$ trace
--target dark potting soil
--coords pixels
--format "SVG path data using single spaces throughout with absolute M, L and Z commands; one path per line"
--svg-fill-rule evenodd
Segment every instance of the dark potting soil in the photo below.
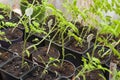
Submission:
M 105 51 L 97 49 L 96 49 L 93 54 L 95 54 L 93 56 L 97 58 L 101 61 L 102 64 L 105 64 L 110 58 L 110 54 L 109 54 L 102 56 L 105 52 Z M 92 52 L 90 55 L 92 56 Z
M 75 68 L 72 63 L 71 63 L 67 61 L 63 61 L 63 62 L 62 66 L 60 62 L 54 63 L 57 65 L 55 66 L 56 65 L 51 65 L 49 69 L 52 71 L 56 72 L 60 74 L 62 76 L 70 77 L 74 74 Z
M 10 40 L 14 40 L 19 38 L 22 37 L 23 34 L 21 30 L 20 32 L 20 30 L 16 28 L 13 30 L 13 28 L 8 28 L 4 30 L 5 33 L 6 34 L 1 37 L 5 38 L 5 37 Z
M 100 75 L 100 74 L 104 76 L 100 70 L 93 70 L 95 71 L 90 71 L 90 72 L 85 74 L 86 76 L 86 80 L 104 80 Z M 83 80 L 82 78 L 81 80 Z
M 19 29 L 24 30 L 24 25 L 23 24 L 19 24 L 18 27 Z
M 112 35 L 111 37 L 111 34 L 100 34 L 97 36 L 103 40 L 104 41 L 102 41 L 98 39 L 97 42 L 101 45 L 102 45 L 106 44 L 104 40 L 107 40 L 108 43 L 111 44 L 118 41 L 119 39 L 120 38 Z
M 9 49 L 9 50 L 13 52 L 17 52 L 20 56 L 22 56 L 22 52 L 24 48 L 24 41 L 22 41 L 11 45 Z M 32 43 L 26 42 L 26 44 L 25 48 L 30 47 L 28 46 L 32 45 Z M 34 49 L 32 48 L 28 50 L 30 51 L 28 52 L 32 52 Z
M 37 70 L 36 70 L 30 74 L 28 78 L 24 80 L 56 80 L 57 76 L 55 74 L 53 75 L 54 74 L 47 72 L 49 73 L 44 73 L 43 75 L 43 68 L 39 67 L 38 66 Z
M 2 69 L 8 72 L 9 73 L 10 73 L 15 76 L 19 77 L 28 71 L 33 67 L 33 63 L 31 63 L 25 60 L 26 64 L 25 63 L 23 68 L 21 64 L 22 64 L 22 58 L 18 57 L 17 57 L 15 58 L 14 59 L 3 66 L 2 65 Z
M 43 63 L 42 61 L 47 62 L 48 62 L 50 57 L 52 57 L 56 59 L 59 58 L 60 54 L 59 51 L 52 47 L 51 46 L 48 53 L 47 54 L 48 46 L 43 46 L 45 47 L 41 47 L 36 50 L 32 53 L 33 58 L 38 62 Z M 41 58 L 42 58 L 42 59 L 41 60 Z
M 93 70 L 88 72 L 87 72 L 83 75 L 85 75 L 85 80 L 105 80 L 99 75 L 103 75 L 104 76 L 103 72 L 100 70 Z M 80 73 L 78 72 L 81 71 L 82 67 L 80 67 L 76 70 L 76 74 Z M 84 76 L 79 76 L 80 80 L 84 80 L 83 77 Z M 78 78 L 78 80 L 79 80 L 79 79 Z
M 73 41 L 72 39 L 69 43 L 66 47 L 67 47 L 76 51 L 83 52 L 88 49 L 88 43 L 87 42 L 83 42 L 83 44 L 82 45 L 78 44 L 78 42 L 73 39 Z
M 91 34 L 95 35 L 94 36 L 93 39 L 94 39 L 97 33 L 97 29 L 93 28 L 89 28 L 89 26 L 84 26 L 78 22 L 74 25 L 76 25 L 78 29 L 81 36 L 79 37 L 81 37 L 85 40 L 87 40 L 87 36 Z
M 9 18 L 5 20 L 8 22 L 16 23 L 19 22 L 20 19 L 16 16 L 14 15 L 13 14 L 11 19 L 9 19 Z M 16 15 L 17 15 L 17 14 L 16 13 Z
M 13 54 L 3 50 L 0 50 L 0 64 L 6 61 L 13 56 Z
M 84 26 L 83 26 L 84 25 L 77 21 L 77 22 L 71 22 L 72 24 L 75 24 L 75 26 L 78 28 L 79 31 L 81 32 Z M 81 31 L 80 30 L 81 30 Z

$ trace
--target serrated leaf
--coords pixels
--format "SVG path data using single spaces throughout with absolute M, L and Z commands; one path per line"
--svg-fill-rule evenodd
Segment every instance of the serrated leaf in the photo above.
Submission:
M 34 21 L 31 23 L 33 23 L 35 27 L 39 28 L 39 23 Z
M 9 22 L 5 22 L 5 26 L 14 27 L 16 26 L 16 23 Z

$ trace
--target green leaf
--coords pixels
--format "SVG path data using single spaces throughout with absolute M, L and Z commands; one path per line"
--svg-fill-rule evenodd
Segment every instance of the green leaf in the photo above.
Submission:
M 30 57 L 30 53 L 27 49 L 26 52 L 26 53 L 28 57 Z
M 2 15 L 0 15 L 0 19 L 4 19 L 4 16 Z
M 5 24 L 4 25 L 8 27 L 14 27 L 18 24 L 10 22 L 5 22 Z
M 32 22 L 35 27 L 38 28 L 40 27 L 38 26 L 40 26 L 38 22 L 34 21 Z

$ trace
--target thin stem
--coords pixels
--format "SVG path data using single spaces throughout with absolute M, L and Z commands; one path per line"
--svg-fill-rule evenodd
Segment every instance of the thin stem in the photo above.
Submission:
M 48 54 L 51 44 L 53 40 L 56 36 L 58 34 L 59 30 L 58 30 L 50 41 L 48 48 L 47 53 Z
M 97 46 L 97 41 L 99 33 L 98 34 L 97 32 L 95 41 L 94 46 L 92 52 L 92 56 L 94 56 L 94 53 Z
M 64 46 L 65 48 L 64 43 L 64 34 L 66 31 L 68 27 L 66 27 L 62 33 L 61 37 L 62 39 L 62 53 L 63 59 L 62 57 L 61 67 L 63 64 L 63 62 L 65 58 L 65 50 Z
M 24 41 L 22 54 L 22 69 L 24 66 L 24 59 L 26 48 L 26 44 L 29 37 L 31 33 L 30 31 L 27 37 L 26 36 L 26 32 L 24 35 Z
M 31 16 L 29 16 L 29 25 L 31 25 Z

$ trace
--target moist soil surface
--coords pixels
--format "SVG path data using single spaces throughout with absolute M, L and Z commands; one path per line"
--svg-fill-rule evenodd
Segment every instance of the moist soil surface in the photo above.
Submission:
M 104 77 L 103 72 L 101 70 L 92 70 L 92 71 L 85 73 L 85 78 L 86 78 L 86 80 L 105 80 L 101 76 L 99 76 L 99 74 L 103 75 Z M 79 71 L 81 71 L 81 67 L 80 67 L 77 69 L 76 73 L 79 73 Z M 80 78 L 80 80 L 84 80 L 82 76 L 79 77 Z M 78 80 L 79 80 L 79 79 Z
M 102 72 L 98 70 L 95 70 L 90 72 L 85 74 L 86 76 L 86 80 L 105 80 L 100 76 L 98 75 L 101 74 L 102 76 Z M 83 80 L 82 78 L 81 80 Z
M 101 61 L 101 64 L 105 64 L 110 58 L 110 54 L 103 56 L 102 57 L 103 53 L 104 53 L 108 50 L 107 49 L 103 50 L 104 49 L 95 49 L 93 56 L 97 58 Z M 92 56 L 92 51 L 90 55 Z
M 43 68 L 39 67 L 37 69 L 28 76 L 29 77 L 24 80 L 56 80 L 56 76 L 57 77 L 55 74 L 51 73 L 48 71 L 48 73 L 44 73 L 43 75 Z
M 16 28 L 13 30 L 13 28 L 8 28 L 3 30 L 5 33 L 6 34 L 1 37 L 5 38 L 5 37 L 10 40 L 14 40 L 19 38 L 22 37 L 23 34 L 21 30 L 20 32 L 20 30 Z
M 72 63 L 71 63 L 67 61 L 63 61 L 63 64 L 61 66 L 61 62 L 55 62 L 56 66 L 55 65 L 51 65 L 49 69 L 52 71 L 56 72 L 60 74 L 62 76 L 70 77 L 74 74 L 75 68 Z
M 20 56 L 22 56 L 22 52 L 24 47 L 24 41 L 22 41 L 11 45 L 9 49 L 9 50 L 13 52 L 17 52 Z M 25 48 L 30 47 L 28 46 L 32 45 L 32 43 L 26 42 Z M 33 50 L 33 48 L 29 49 L 29 52 L 32 52 Z
M 35 61 L 37 61 L 39 63 L 44 63 L 42 61 L 46 62 L 47 63 L 48 62 L 50 57 L 52 57 L 56 59 L 59 58 L 60 54 L 59 51 L 52 47 L 51 46 L 48 53 L 47 54 L 48 46 L 43 46 L 45 47 L 41 47 L 36 50 L 32 53 L 32 55 Z
M 8 52 L 9 51 L 5 51 L 0 49 L 0 64 L 4 63 L 6 61 L 13 56 L 13 54 Z
M 88 49 L 88 43 L 87 42 L 83 42 L 83 44 L 81 45 L 77 43 L 77 40 L 76 42 L 74 39 L 70 40 L 70 42 L 67 42 L 69 43 L 65 46 L 71 49 L 79 52 L 83 52 Z
M 25 62 L 27 62 L 26 66 L 25 64 L 23 68 L 21 64 L 22 64 L 22 58 L 18 57 L 17 57 L 15 58 L 14 59 L 3 66 L 2 69 L 9 73 L 10 73 L 15 76 L 19 77 L 28 71 L 33 67 L 33 63 L 31 63 L 27 61 Z
M 97 33 L 97 29 L 93 28 L 89 28 L 88 26 L 84 26 L 78 22 L 75 24 L 79 31 L 80 35 L 80 37 L 86 40 L 87 40 L 87 36 L 90 34 L 93 34 L 94 35 L 94 39 Z

